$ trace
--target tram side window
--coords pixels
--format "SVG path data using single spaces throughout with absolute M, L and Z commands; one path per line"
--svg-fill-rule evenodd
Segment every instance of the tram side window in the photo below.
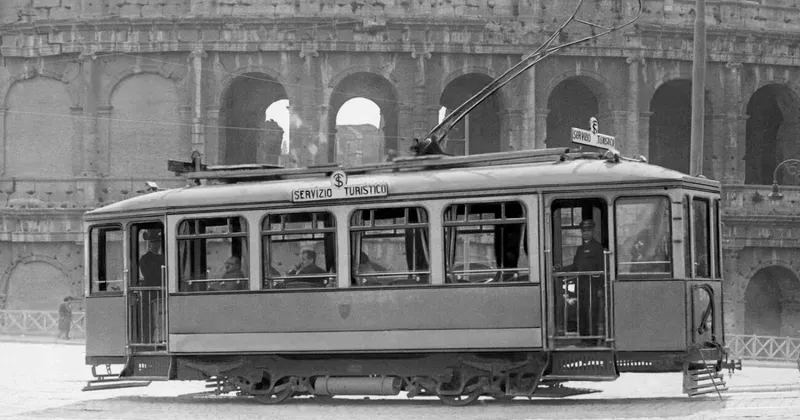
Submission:
M 429 224 L 426 210 L 419 207 L 399 207 L 391 208 L 356 210 L 350 220 L 351 250 L 350 256 L 353 275 L 353 286 L 421 285 L 429 283 Z
M 563 199 L 554 201 L 552 207 L 553 229 L 553 243 L 552 247 L 554 270 L 559 271 L 603 271 L 605 262 L 603 250 L 608 248 L 608 227 L 605 222 L 607 215 L 607 205 L 604 200 L 597 198 L 583 198 L 581 199 Z M 584 254 L 578 254 L 580 249 Z
M 672 272 L 672 265 L 670 253 L 671 234 L 670 223 L 670 202 L 668 197 L 625 197 L 617 199 L 615 204 L 616 242 L 618 248 L 617 257 L 617 270 L 620 277 L 669 277 Z
M 711 254 L 710 249 L 710 218 L 709 214 L 710 208 L 708 200 L 700 198 L 693 198 L 692 203 L 693 222 L 694 242 L 694 255 L 695 277 L 700 278 L 710 278 L 710 273 Z
M 121 292 L 123 285 L 123 235 L 120 227 L 92 227 L 90 231 L 90 251 L 91 255 L 90 270 L 90 293 L 105 292 Z
M 526 228 L 524 208 L 521 203 L 514 201 L 490 203 L 456 204 L 449 206 L 444 213 L 445 265 L 446 283 L 487 283 L 528 281 L 527 243 L 524 239 Z
M 335 274 L 336 260 L 335 220 L 333 214 L 326 212 L 311 212 L 307 213 L 272 214 L 265 218 L 262 226 L 263 270 L 262 288 L 267 289 L 337 287 Z
M 179 224 L 177 233 L 178 253 L 178 270 L 179 292 L 195 292 L 245 290 L 249 288 L 249 257 L 246 221 L 241 217 L 218 217 L 184 220 Z

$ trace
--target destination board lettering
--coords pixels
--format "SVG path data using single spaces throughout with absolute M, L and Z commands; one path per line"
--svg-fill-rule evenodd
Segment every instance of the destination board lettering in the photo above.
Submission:
M 331 187 L 307 188 L 292 190 L 292 202 L 304 202 L 337 199 L 343 199 L 364 198 L 386 196 L 388 195 L 388 183 L 375 183 L 377 184 L 345 185 L 339 188 Z
M 572 128 L 571 133 L 571 138 L 573 143 L 582 144 L 605 149 L 615 149 L 615 137 L 602 134 L 576 128 Z

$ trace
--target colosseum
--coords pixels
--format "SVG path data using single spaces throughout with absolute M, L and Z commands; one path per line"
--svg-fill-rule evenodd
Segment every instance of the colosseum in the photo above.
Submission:
M 210 164 L 263 163 L 309 165 L 357 155 L 361 161 L 374 161 L 409 150 L 413 138 L 422 136 L 437 122 L 442 109 L 451 109 L 541 44 L 570 13 L 575 1 L 509 0 L 5 0 L 0 3 L 2 37 L 0 79 L 0 187 L 2 222 L 0 237 L 0 302 L 5 309 L 55 309 L 64 295 L 82 296 L 82 212 L 141 193 L 145 179 L 165 187 L 184 184 L 166 169 L 166 158 L 189 160 L 195 152 Z M 800 336 L 800 222 L 797 166 L 777 167 L 786 158 L 800 158 L 800 0 L 736 0 L 710 3 L 706 8 L 707 42 L 703 175 L 723 182 L 724 214 L 725 320 L 728 333 L 782 336 Z M 526 72 L 473 112 L 452 137 L 456 154 L 569 146 L 569 127 L 585 127 L 591 115 L 598 118 L 602 132 L 615 136 L 624 155 L 644 155 L 651 163 L 689 172 L 694 0 L 644 0 L 644 16 L 621 32 L 565 50 Z M 366 98 L 380 109 L 381 126 L 366 133 L 358 127 L 339 127 L 335 121 L 342 106 L 352 98 Z M 587 0 L 583 14 L 607 27 L 634 16 L 636 0 Z M 276 103 L 288 104 L 288 133 L 263 117 L 267 108 Z M 785 199 L 769 200 L 774 171 Z M 587 34 L 588 27 L 563 32 L 561 42 Z

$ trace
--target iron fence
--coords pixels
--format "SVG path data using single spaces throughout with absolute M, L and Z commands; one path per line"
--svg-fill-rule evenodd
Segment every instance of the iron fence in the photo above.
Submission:
M 56 311 L 14 310 L 0 310 L 0 334 L 19 335 L 56 335 L 58 331 L 59 313 Z M 74 337 L 80 337 L 85 336 L 84 319 L 84 312 L 73 312 L 72 323 L 70 335 Z
M 800 360 L 800 338 L 768 336 L 746 335 L 738 335 L 728 334 L 726 337 L 726 343 L 730 350 L 731 357 L 735 359 L 773 361 L 795 361 Z

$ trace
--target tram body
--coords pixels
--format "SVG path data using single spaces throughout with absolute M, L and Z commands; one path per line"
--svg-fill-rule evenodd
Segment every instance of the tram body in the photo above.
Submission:
M 124 368 L 115 380 L 209 380 L 222 392 L 237 391 L 268 404 L 296 395 L 391 394 L 436 395 L 448 404 L 463 405 L 482 395 L 499 397 L 530 396 L 571 380 L 615 380 L 621 372 L 685 372 L 684 391 L 697 394 L 697 373 L 708 372 L 717 391 L 725 355 L 723 336 L 723 288 L 720 241 L 720 184 L 645 163 L 566 154 L 563 150 L 548 158 L 506 162 L 454 157 L 420 161 L 420 166 L 389 163 L 325 174 L 293 172 L 269 180 L 201 185 L 150 193 L 95 209 L 85 215 L 87 365 L 121 364 Z M 592 237 L 603 247 L 602 265 L 589 270 L 576 268 L 574 255 L 581 244 L 580 227 L 585 220 L 593 220 Z M 318 270 L 302 272 L 296 260 L 308 260 L 312 249 Z M 152 245 L 159 270 L 145 267 L 147 250 Z M 241 266 L 233 275 L 219 267 L 232 258 Z

